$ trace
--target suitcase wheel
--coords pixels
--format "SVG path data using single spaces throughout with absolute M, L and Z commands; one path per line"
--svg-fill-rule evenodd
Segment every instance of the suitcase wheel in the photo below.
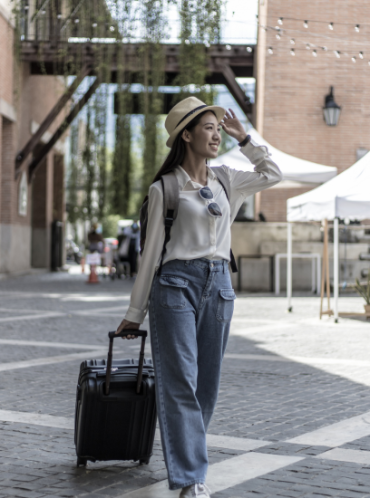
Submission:
M 148 465 L 150 461 L 150 459 L 141 459 L 139 463 L 141 464 L 139 465 Z
M 77 460 L 77 467 L 82 466 L 86 466 L 87 464 L 87 460 L 86 458 L 82 458 L 78 457 Z

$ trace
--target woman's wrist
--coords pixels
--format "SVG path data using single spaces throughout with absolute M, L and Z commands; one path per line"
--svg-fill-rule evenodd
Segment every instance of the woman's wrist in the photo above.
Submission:
M 241 147 L 245 146 L 249 141 L 250 140 L 250 136 L 245 133 L 236 139 L 238 140 L 238 145 Z

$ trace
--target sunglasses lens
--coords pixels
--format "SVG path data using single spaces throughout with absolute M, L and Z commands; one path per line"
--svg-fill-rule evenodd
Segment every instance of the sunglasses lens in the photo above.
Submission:
M 211 215 L 217 217 L 221 217 L 222 215 L 221 209 L 217 203 L 210 203 L 208 206 L 208 210 Z
M 202 198 L 208 200 L 213 198 L 213 194 L 210 188 L 208 187 L 202 187 L 199 192 Z

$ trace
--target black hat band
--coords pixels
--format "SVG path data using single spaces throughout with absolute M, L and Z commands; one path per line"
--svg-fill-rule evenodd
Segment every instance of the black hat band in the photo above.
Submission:
M 197 111 L 206 107 L 208 107 L 208 105 L 204 104 L 194 109 L 188 113 L 180 120 L 178 124 L 177 124 L 175 129 L 187 118 L 193 114 Z

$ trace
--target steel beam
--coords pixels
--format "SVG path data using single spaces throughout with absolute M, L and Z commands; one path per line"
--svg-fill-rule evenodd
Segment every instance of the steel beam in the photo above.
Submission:
M 251 109 L 251 105 L 249 102 L 249 100 L 235 79 L 235 75 L 233 71 L 229 65 L 224 65 L 222 69 L 222 73 L 225 79 L 227 87 L 233 97 L 247 117 L 250 119 Z
M 23 163 L 29 154 L 31 154 L 39 143 L 42 137 L 64 107 L 75 91 L 85 76 L 87 76 L 91 69 L 89 65 L 85 65 L 72 83 L 43 121 L 36 132 L 32 136 L 25 146 L 16 156 L 15 177 L 17 178 L 21 172 Z
M 207 61 L 207 70 L 206 83 L 211 84 L 225 84 L 250 121 L 252 117 L 252 106 L 248 101 L 243 91 L 235 80 L 236 77 L 253 77 L 254 71 L 254 47 L 249 45 L 213 45 L 206 49 Z M 54 74 L 60 70 L 74 72 L 75 61 L 81 60 L 93 67 L 95 58 L 95 48 L 102 45 L 97 42 L 69 43 L 61 40 L 56 48 L 48 42 L 44 42 L 41 50 L 38 42 L 26 41 L 22 43 L 22 60 L 30 63 L 31 74 Z M 123 47 L 113 44 L 107 44 L 103 47 L 107 54 L 106 59 L 111 61 L 110 66 L 109 82 L 116 82 L 119 63 L 124 49 L 125 65 L 125 72 L 127 76 L 127 82 L 136 83 L 140 82 L 142 78 L 141 62 L 139 55 L 141 44 L 128 44 Z M 164 56 L 165 85 L 172 85 L 176 82 L 180 69 L 179 57 L 181 48 L 179 44 L 162 45 Z M 63 67 L 58 58 L 60 52 L 65 54 L 65 58 L 71 61 L 70 67 Z
M 38 154 L 31 162 L 28 168 L 29 174 L 29 181 L 31 181 L 34 173 L 41 162 L 60 138 L 77 115 L 85 105 L 94 93 L 98 87 L 100 83 L 97 77 L 94 82 L 88 90 L 80 100 L 76 104 L 68 115 L 63 122 L 56 131 L 48 143 L 43 146 Z
M 34 14 L 31 19 L 31 21 L 35 21 L 42 13 L 45 8 L 46 8 L 50 1 L 51 0 L 44 0 L 44 1 L 41 6 L 39 6 Z
M 49 42 L 25 41 L 21 43 L 21 60 L 30 64 L 32 74 L 48 74 L 52 75 L 65 73 L 74 74 L 76 65 L 79 61 L 89 64 L 93 67 L 96 59 L 96 47 L 102 48 L 102 44 L 97 42 L 69 43 L 65 41 L 59 41 L 56 47 Z M 237 77 L 253 77 L 254 59 L 254 47 L 244 46 L 213 45 L 206 49 L 208 78 L 210 83 L 219 83 L 223 80 L 222 69 L 224 65 L 230 66 Z M 142 73 L 141 62 L 139 55 L 141 44 L 125 44 L 123 48 L 121 44 L 105 44 L 104 49 L 107 53 L 106 59 L 111 61 L 111 72 L 110 81 L 114 81 L 122 55 L 122 51 L 124 48 L 125 65 L 125 72 L 130 73 L 130 81 L 134 82 L 132 75 Z M 180 71 L 179 57 L 180 44 L 163 45 L 165 61 L 164 71 L 169 85 Z M 63 64 L 60 56 L 62 52 L 64 60 L 69 60 L 70 64 Z M 247 48 L 253 50 L 248 52 Z
M 70 14 L 64 21 L 63 24 L 60 29 L 60 32 L 63 32 L 64 30 L 68 25 L 68 24 L 72 18 L 73 18 L 80 8 L 84 1 L 85 0 L 80 0 L 80 1 L 74 9 Z

